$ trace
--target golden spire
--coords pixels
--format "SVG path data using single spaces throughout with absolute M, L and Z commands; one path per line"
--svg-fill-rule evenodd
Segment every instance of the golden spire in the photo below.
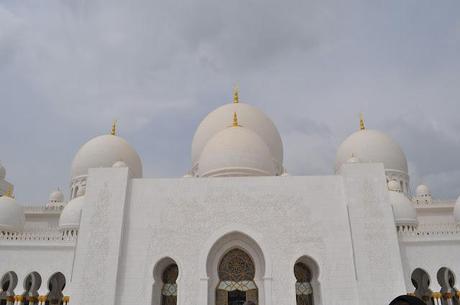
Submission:
M 117 120 L 114 120 L 112 124 L 111 132 L 110 134 L 114 136 L 116 135 L 116 131 L 117 125 L 116 127 L 117 123 Z
M 364 118 L 362 113 L 360 113 L 360 130 L 364 130 L 366 129 L 364 121 Z
M 10 184 L 10 186 L 8 186 L 8 188 L 5 194 L 3 195 L 6 197 L 13 198 L 13 188 Z
M 238 119 L 237 114 L 238 113 L 234 112 L 233 119 L 233 123 L 232 127 L 239 127 L 240 125 L 238 123 Z
M 233 103 L 239 103 L 239 90 L 238 86 L 235 86 L 233 92 Z

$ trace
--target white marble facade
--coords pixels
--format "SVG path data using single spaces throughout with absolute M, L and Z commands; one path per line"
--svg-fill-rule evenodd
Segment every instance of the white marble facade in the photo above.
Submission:
M 397 143 L 382 132 L 366 129 L 363 123 L 338 149 L 335 173 L 328 176 L 290 176 L 283 165 L 283 148 L 281 138 L 273 122 L 259 110 L 240 101 L 236 93 L 233 102 L 210 113 L 199 125 L 193 141 L 191 170 L 183 177 L 167 179 L 143 178 L 141 159 L 130 145 L 116 134 L 115 126 L 110 134 L 97 137 L 84 144 L 77 154 L 71 167 L 70 201 L 66 202 L 60 190 L 52 192 L 48 202 L 42 206 L 27 207 L 15 201 L 4 167 L 0 168 L 0 220 L 0 304 L 88 304 L 120 305 L 137 304 L 168 305 L 239 305 L 248 299 L 259 305 L 348 305 L 387 304 L 398 295 L 412 293 L 432 304 L 459 304 L 454 275 L 460 272 L 460 202 L 434 200 L 427 186 L 421 185 L 411 194 L 406 156 Z

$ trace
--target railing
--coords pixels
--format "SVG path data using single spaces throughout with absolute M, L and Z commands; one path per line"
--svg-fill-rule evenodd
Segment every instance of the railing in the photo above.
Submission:
M 63 208 L 64 207 L 56 207 L 50 206 L 52 207 L 42 206 L 24 206 L 24 210 L 26 214 L 29 213 L 46 213 L 50 212 L 54 213 L 58 213 L 62 212 Z
M 453 223 L 444 224 L 421 224 L 416 227 L 414 226 L 397 226 L 397 231 L 400 239 L 407 241 L 414 240 L 451 240 L 460 239 L 460 225 Z
M 0 241 L 4 240 L 5 241 L 43 241 L 50 242 L 48 241 L 59 242 L 75 242 L 77 238 L 77 231 L 74 230 L 70 231 L 61 231 L 57 228 L 47 230 L 43 231 L 25 232 L 12 232 L 0 231 Z

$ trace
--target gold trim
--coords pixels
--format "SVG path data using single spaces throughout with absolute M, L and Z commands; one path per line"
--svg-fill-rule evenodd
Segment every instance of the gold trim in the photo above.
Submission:
M 364 119 L 364 117 L 362 113 L 360 113 L 360 130 L 364 130 L 366 129 Z
M 114 120 L 112 124 L 111 132 L 110 134 L 114 136 L 116 135 L 117 124 L 117 120 Z
M 13 198 L 13 188 L 10 184 L 10 186 L 8 186 L 8 188 L 6 192 L 3 196 L 11 198 Z
M 238 86 L 235 86 L 233 92 L 233 103 L 239 103 L 239 90 Z
M 233 119 L 233 123 L 232 127 L 239 127 L 240 125 L 238 123 L 238 117 L 236 112 L 234 112 Z

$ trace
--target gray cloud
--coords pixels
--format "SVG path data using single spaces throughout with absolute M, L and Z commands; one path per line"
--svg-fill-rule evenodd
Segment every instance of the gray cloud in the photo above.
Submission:
M 71 161 L 78 147 L 91 137 L 108 131 L 113 118 L 119 119 L 121 135 L 130 141 L 143 158 L 146 176 L 180 176 L 188 170 L 190 145 L 196 126 L 208 112 L 230 100 L 232 85 L 240 84 L 242 99 L 264 110 L 280 129 L 285 146 L 285 165 L 292 174 L 331 174 L 337 147 L 346 136 L 356 130 L 358 113 L 364 112 L 368 126 L 386 131 L 401 143 L 409 159 L 414 183 L 425 180 L 439 197 L 456 197 L 460 192 L 460 143 L 458 116 L 460 89 L 458 82 L 460 74 L 460 22 L 457 16 L 460 4 L 454 0 L 436 3 L 426 0 L 372 2 L 366 1 L 237 0 L 233 1 L 151 1 L 144 0 L 122 1 L 21 1 L 5 0 L 0 3 L 0 108 L 3 114 L 0 124 L 3 136 L 0 146 L 0 158 L 7 168 L 9 180 L 15 183 L 18 199 L 28 201 L 44 201 L 49 191 L 57 186 L 66 189 Z

